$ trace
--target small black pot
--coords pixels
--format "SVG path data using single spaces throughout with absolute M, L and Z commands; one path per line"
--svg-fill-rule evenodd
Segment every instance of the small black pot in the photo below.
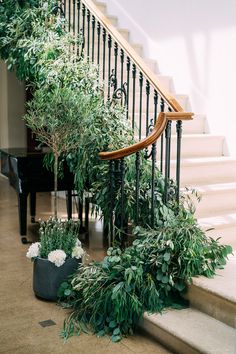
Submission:
M 68 276 L 72 274 L 76 271 L 78 267 L 81 262 L 81 259 L 72 258 L 68 258 L 62 266 L 58 267 L 47 259 L 39 258 L 34 259 L 33 278 L 33 289 L 36 296 L 46 300 L 57 301 L 57 293 L 60 286 L 62 282 L 66 280 Z

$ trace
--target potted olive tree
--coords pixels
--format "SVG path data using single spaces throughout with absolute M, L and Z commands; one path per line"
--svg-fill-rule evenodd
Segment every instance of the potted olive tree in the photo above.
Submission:
M 60 283 L 77 268 L 84 252 L 78 239 L 79 227 L 78 222 L 68 221 L 62 221 L 58 219 L 57 196 L 58 177 L 61 159 L 71 153 L 75 154 L 80 145 L 80 138 L 83 133 L 83 125 L 80 124 L 83 117 L 91 113 L 90 98 L 96 90 L 97 74 L 96 70 L 86 61 L 79 58 L 71 52 L 70 47 L 74 42 L 68 34 L 58 36 L 57 32 L 49 29 L 49 34 L 41 31 L 43 38 L 37 38 L 37 44 L 38 56 L 35 60 L 36 81 L 33 86 L 33 98 L 27 105 L 27 113 L 24 118 L 27 126 L 32 130 L 39 142 L 46 144 L 50 149 L 53 156 L 54 186 L 54 216 L 40 225 L 40 242 L 31 244 L 26 256 L 34 261 L 33 286 L 35 294 L 43 299 L 55 300 Z M 34 44 L 30 38 L 23 43 L 28 49 Z
M 33 99 L 28 105 L 28 112 L 25 118 L 26 123 L 36 135 L 38 140 L 46 144 L 50 149 L 53 156 L 54 186 L 54 215 L 46 221 L 40 223 L 40 242 L 32 244 L 27 253 L 27 257 L 31 258 L 34 262 L 33 283 L 33 288 L 36 295 L 47 300 L 56 300 L 59 286 L 68 276 L 76 270 L 84 252 L 78 239 L 79 229 L 79 223 L 72 220 L 64 221 L 58 219 L 57 196 L 57 188 L 59 165 L 59 159 L 64 155 L 76 149 L 79 143 L 78 135 L 79 127 L 78 117 L 75 112 L 78 110 L 76 96 L 69 87 L 48 87 L 46 84 L 35 91 Z

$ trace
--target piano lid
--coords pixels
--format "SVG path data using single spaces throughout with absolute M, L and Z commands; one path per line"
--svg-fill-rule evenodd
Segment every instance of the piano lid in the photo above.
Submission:
M 25 157 L 37 155 L 41 155 L 45 153 L 45 151 L 40 150 L 30 151 L 26 148 L 0 148 L 0 153 L 5 154 L 9 156 L 16 157 L 20 157 L 24 158 Z

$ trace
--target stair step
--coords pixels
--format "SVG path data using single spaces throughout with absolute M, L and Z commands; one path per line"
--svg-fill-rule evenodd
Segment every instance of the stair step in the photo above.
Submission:
M 189 309 L 177 310 L 169 310 L 160 315 L 161 314 L 144 315 L 144 319 L 141 326 L 144 330 L 170 349 L 176 353 L 187 354 L 205 353 L 210 354 L 233 354 L 235 346 L 235 330 L 231 327 L 193 308 L 187 308 Z
M 141 58 L 143 55 L 143 46 L 141 44 L 137 43 L 131 43 L 132 48 L 136 51 L 136 52 Z
M 189 96 L 184 94 L 173 94 L 173 96 L 185 111 L 189 112 L 191 111 L 191 107 L 190 103 Z
M 194 115 L 194 116 L 193 120 L 189 121 L 183 121 L 183 135 L 194 134 L 204 134 L 205 132 L 205 116 L 203 115 Z M 140 113 L 136 112 L 134 118 L 135 121 L 138 127 L 139 118 L 139 114 Z M 176 126 L 174 122 L 172 125 L 172 134 L 176 134 Z M 143 130 L 141 135 L 145 135 L 145 130 Z M 145 112 L 143 112 L 143 117 L 145 117 Z M 142 124 L 144 126 L 145 126 L 143 122 Z M 145 122 L 145 119 L 142 120 Z M 151 111 L 150 114 L 152 113 Z
M 222 156 L 223 152 L 223 147 L 224 137 L 215 135 L 205 134 L 183 134 L 182 139 L 181 154 L 182 158 L 191 157 L 202 157 L 207 156 L 205 157 L 216 156 Z M 176 156 L 176 146 L 177 140 L 176 135 L 171 139 L 173 140 L 172 149 L 173 151 L 172 156 Z
M 199 134 L 206 133 L 206 116 L 201 114 L 194 114 L 193 119 L 194 120 L 184 121 L 183 124 L 183 133 L 190 134 Z
M 118 25 L 118 20 L 117 16 L 110 15 L 106 15 L 107 18 L 111 24 L 115 27 L 119 26 Z
M 210 230 L 206 232 L 208 236 L 213 238 L 216 239 L 220 237 L 219 242 L 222 244 L 227 244 L 232 246 L 233 250 L 235 250 L 236 252 L 236 216 L 235 209 L 230 212 L 224 214 L 222 213 L 218 215 L 217 214 L 215 215 L 204 217 L 198 219 L 198 222 L 204 230 Z
M 172 77 L 158 74 L 159 75 L 156 75 L 157 80 L 160 84 L 160 87 L 166 91 L 170 93 L 172 93 L 174 92 L 174 88 L 173 79 Z
M 219 214 L 220 212 L 223 213 L 230 210 L 236 210 L 236 185 L 235 181 L 230 183 L 225 183 L 211 184 L 199 186 L 194 186 L 194 187 L 202 197 L 202 198 L 199 204 L 197 204 L 197 214 L 196 212 L 197 217 L 201 217 L 215 215 Z
M 193 283 L 188 286 L 188 291 L 185 297 L 190 301 L 190 305 L 195 308 L 234 328 L 236 328 L 236 255 L 234 256 L 230 256 L 225 268 L 217 271 L 217 275 L 211 279 L 202 276 L 193 278 Z
M 103 2 L 98 1 L 94 1 L 94 3 L 103 14 L 107 14 L 107 5 Z
M 148 67 L 150 67 L 148 68 L 154 72 L 152 73 L 159 73 L 159 70 L 157 61 L 154 59 L 146 58 L 144 59 L 143 59 Z
M 217 156 L 221 157 L 223 153 L 223 146 L 224 138 L 223 136 L 219 136 L 203 134 L 183 134 L 181 142 L 181 154 L 182 158 L 192 158 L 201 156 L 204 157 Z M 176 158 L 176 152 L 177 139 L 176 134 L 173 134 L 171 138 L 171 159 Z M 142 127 L 142 139 L 145 138 L 146 128 L 146 122 L 143 118 L 141 129 Z M 157 148 L 159 152 L 161 148 L 160 138 L 157 142 Z M 138 120 L 134 122 L 139 126 Z M 197 145 L 198 149 L 195 149 Z M 164 149 L 165 152 L 165 146 Z
M 214 184 L 219 183 L 234 182 L 236 179 L 236 159 L 229 157 L 203 157 L 199 158 L 190 158 L 182 159 L 181 164 L 181 184 L 183 187 L 188 186 L 199 185 Z M 174 177 L 176 169 L 176 161 L 171 161 L 171 176 Z
M 127 42 L 129 42 L 130 32 L 128 29 L 123 28 L 119 28 L 118 31 L 123 37 Z

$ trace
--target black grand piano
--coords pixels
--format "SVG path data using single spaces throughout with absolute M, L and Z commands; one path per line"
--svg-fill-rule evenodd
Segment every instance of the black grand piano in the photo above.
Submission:
M 45 154 L 41 151 L 28 152 L 27 148 L 10 148 L 8 149 L 0 149 L 1 173 L 8 178 L 11 185 L 17 192 L 18 199 L 19 221 L 19 230 L 21 236 L 25 236 L 27 232 L 27 203 L 28 195 L 30 195 L 30 207 L 31 221 L 35 223 L 36 205 L 36 192 L 44 192 L 53 191 L 54 180 L 53 173 L 47 170 L 43 165 L 43 161 Z M 69 168 L 64 167 L 64 177 L 58 180 L 58 190 L 63 190 L 67 191 L 67 208 L 68 218 L 71 218 L 72 214 L 72 191 L 74 188 L 74 182 L 73 174 L 69 172 Z M 23 237 L 21 242 L 26 243 L 27 241 L 26 237 Z

